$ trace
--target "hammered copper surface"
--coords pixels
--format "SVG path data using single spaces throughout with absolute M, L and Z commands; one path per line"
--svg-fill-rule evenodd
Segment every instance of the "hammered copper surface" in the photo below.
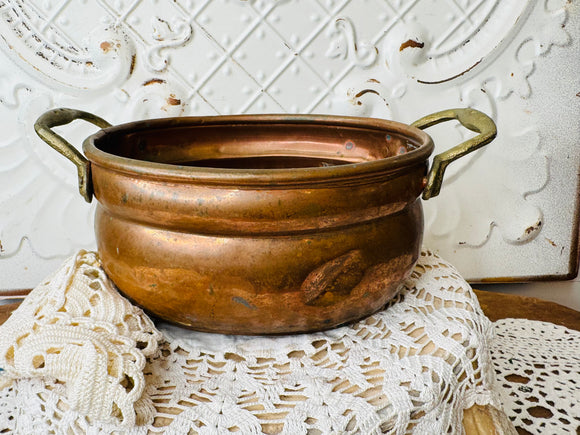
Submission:
M 106 272 L 125 295 L 157 317 L 197 330 L 234 334 L 284 333 L 322 330 L 361 318 L 382 308 L 397 292 L 418 258 L 423 232 L 423 217 L 420 196 L 426 187 L 427 160 L 434 146 L 429 136 L 417 128 L 390 121 L 332 116 L 251 115 L 242 116 L 149 120 L 107 128 L 88 138 L 83 145 L 87 160 L 77 163 L 80 172 L 91 174 L 84 193 L 89 200 L 93 190 L 98 202 L 95 221 L 98 249 Z M 72 113 L 53 111 L 48 126 L 70 121 Z M 439 183 L 448 160 L 443 159 L 435 178 Z M 47 127 L 39 120 L 37 130 L 42 135 Z M 475 111 L 460 111 L 468 119 Z M 475 145 L 491 140 L 487 135 Z

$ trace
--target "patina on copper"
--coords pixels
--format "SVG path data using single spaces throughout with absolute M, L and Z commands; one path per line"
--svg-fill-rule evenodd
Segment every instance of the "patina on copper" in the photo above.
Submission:
M 98 201 L 95 225 L 99 253 L 107 274 L 127 297 L 157 317 L 197 330 L 234 334 L 272 334 L 323 330 L 358 319 L 378 310 L 395 295 L 417 261 L 423 233 L 422 192 L 426 198 L 437 195 L 447 163 L 493 139 L 496 127 L 488 117 L 469 108 L 446 111 L 418 120 L 419 128 L 453 118 L 481 135 L 435 158 L 435 169 L 428 175 L 428 158 L 434 148 L 431 138 L 417 127 L 378 119 L 325 116 L 264 115 L 159 119 L 136 122 L 103 129 L 84 141 L 84 157 L 50 129 L 79 118 L 107 127 L 106 121 L 84 112 L 58 108 L 42 116 L 34 126 L 41 137 L 78 165 L 81 193 L 89 201 L 93 193 Z

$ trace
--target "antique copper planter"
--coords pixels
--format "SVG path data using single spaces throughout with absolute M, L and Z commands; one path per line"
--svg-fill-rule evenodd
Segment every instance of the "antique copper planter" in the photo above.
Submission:
M 472 109 L 449 110 L 425 117 L 410 126 L 386 120 L 332 116 L 269 115 L 156 119 L 110 127 L 107 122 L 89 113 L 68 109 L 57 109 L 44 114 L 34 126 L 40 137 L 77 164 L 81 193 L 89 202 L 93 194 L 98 200 L 95 222 L 98 249 L 105 271 L 124 294 L 153 315 L 196 330 L 235 334 L 263 334 L 300 332 L 326 329 L 374 313 L 393 297 L 416 264 L 424 230 L 420 193 L 425 199 L 438 194 L 445 166 L 451 161 L 493 140 L 496 132 L 492 119 Z M 480 135 L 436 157 L 428 175 L 428 158 L 434 148 L 431 138 L 420 129 L 453 118 Z M 83 149 L 86 158 L 50 128 L 81 118 L 104 128 L 84 141 Z

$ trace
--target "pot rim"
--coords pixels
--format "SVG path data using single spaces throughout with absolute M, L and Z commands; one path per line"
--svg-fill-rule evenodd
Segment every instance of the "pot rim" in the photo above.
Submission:
M 142 177 L 190 182 L 195 181 L 214 184 L 232 184 L 247 185 L 281 183 L 290 184 L 343 179 L 372 177 L 378 173 L 382 174 L 400 172 L 427 160 L 433 151 L 434 145 L 430 136 L 419 128 L 395 121 L 373 118 L 327 115 L 260 114 L 262 115 L 238 115 L 198 116 L 150 119 L 126 123 L 102 129 L 85 139 L 83 146 L 84 153 L 91 163 L 112 170 L 128 174 L 134 174 Z M 299 125 L 312 125 L 359 128 L 398 134 L 417 143 L 417 147 L 403 154 L 370 161 L 350 163 L 337 166 L 294 168 L 256 169 L 199 167 L 148 161 L 119 156 L 99 149 L 95 144 L 104 139 L 107 135 L 127 133 L 156 129 L 205 126 L 266 125 L 274 124 Z

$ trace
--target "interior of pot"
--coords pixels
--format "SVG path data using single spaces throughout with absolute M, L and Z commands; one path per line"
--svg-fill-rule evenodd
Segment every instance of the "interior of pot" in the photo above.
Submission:
M 97 138 L 93 144 L 100 150 L 118 156 L 142 161 L 194 167 L 240 169 L 286 169 L 334 166 L 378 160 L 405 154 L 420 147 L 420 140 L 394 131 L 373 128 L 305 122 L 299 124 L 276 121 L 261 123 L 232 122 L 214 125 L 199 124 L 179 125 L 148 128 L 114 128 Z

